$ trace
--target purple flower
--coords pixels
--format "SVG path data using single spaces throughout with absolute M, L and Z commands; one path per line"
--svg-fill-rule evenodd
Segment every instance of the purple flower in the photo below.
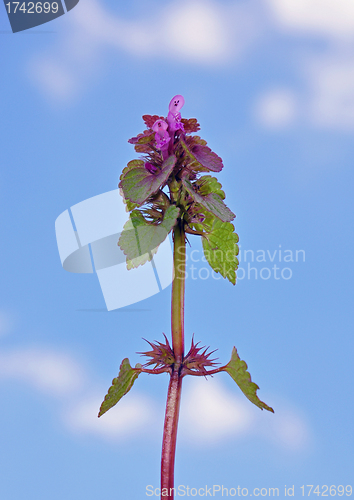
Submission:
M 158 168 L 157 166 L 149 162 L 145 162 L 144 166 L 147 171 L 151 174 L 155 174 L 157 172 Z
M 184 97 L 181 95 L 175 95 L 170 102 L 169 107 L 169 111 L 173 113 L 179 112 L 183 106 L 185 102 Z
M 180 111 L 184 104 L 185 101 L 182 95 L 176 95 L 170 102 L 169 107 L 169 111 L 167 119 L 168 121 L 170 131 L 174 133 L 177 129 L 184 131 L 184 127 L 181 121 L 181 116 Z
M 167 131 L 168 125 L 164 120 L 160 119 L 156 120 L 152 127 L 152 129 L 156 132 L 155 135 L 156 144 L 157 148 L 161 150 L 165 158 L 166 154 L 165 153 L 167 152 L 168 144 L 170 140 L 170 136 L 168 132 Z
M 153 131 L 154 131 L 160 134 L 167 130 L 168 126 L 168 125 L 164 120 L 160 119 L 159 119 L 155 121 L 152 127 Z

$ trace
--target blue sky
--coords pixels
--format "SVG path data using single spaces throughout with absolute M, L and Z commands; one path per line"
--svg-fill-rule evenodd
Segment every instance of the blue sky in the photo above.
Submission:
M 353 343 L 352 291 L 354 110 L 354 9 L 351 0 L 331 0 L 149 1 L 115 2 L 107 0 L 82 0 L 71 12 L 39 28 L 12 35 L 5 10 L 0 8 L 1 94 L 1 169 L 0 178 L 1 228 L 0 380 L 1 414 L 0 498 L 9 500 L 121 498 L 146 498 L 146 485 L 159 486 L 159 466 L 167 377 L 141 376 L 130 393 L 108 414 L 97 420 L 98 407 L 125 356 L 133 363 L 141 361 L 136 352 L 146 349 L 142 338 L 162 340 L 162 332 L 169 334 L 170 288 L 139 303 L 107 313 L 96 275 L 68 273 L 61 268 L 53 224 L 60 213 L 81 201 L 116 188 L 120 172 L 129 160 L 138 157 L 126 140 L 144 130 L 141 114 L 166 114 L 169 101 L 177 93 L 186 97 L 182 116 L 199 118 L 201 134 L 226 165 L 219 177 L 226 192 L 228 205 L 237 215 L 235 226 L 240 238 L 242 257 L 238 285 L 214 279 L 201 259 L 196 263 L 195 279 L 188 278 L 186 294 L 186 342 L 194 338 L 217 350 L 221 363 L 228 361 L 234 344 L 248 364 L 253 380 L 260 386 L 259 397 L 275 409 L 274 416 L 253 407 L 225 373 L 206 381 L 188 377 L 184 382 L 176 464 L 176 484 L 199 488 L 214 485 L 252 489 L 278 487 L 282 498 L 285 485 L 295 487 L 295 498 L 301 498 L 301 485 L 348 485 L 353 483 L 352 363 Z M 191 238 L 191 249 L 202 250 L 199 240 Z M 285 250 L 293 252 L 293 261 L 284 262 Z M 264 250 L 265 262 L 257 259 Z M 272 267 L 279 267 L 276 280 Z

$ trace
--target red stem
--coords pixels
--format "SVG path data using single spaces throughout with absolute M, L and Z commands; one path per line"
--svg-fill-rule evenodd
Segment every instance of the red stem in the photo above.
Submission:
M 161 463 L 161 499 L 174 499 L 174 470 L 176 445 L 178 422 L 181 394 L 182 379 L 179 369 L 175 369 L 171 376 L 168 391 L 165 418 Z
M 176 360 L 172 371 L 168 389 L 165 418 L 162 449 L 161 468 L 161 500 L 169 499 L 173 500 L 174 496 L 174 471 L 176 444 L 179 413 L 182 383 L 181 366 L 184 354 L 184 308 L 185 286 L 185 268 L 186 256 L 185 241 L 185 234 L 182 221 L 180 221 L 174 230 L 174 279 L 172 285 L 171 328 L 172 330 L 172 343 L 175 359 Z

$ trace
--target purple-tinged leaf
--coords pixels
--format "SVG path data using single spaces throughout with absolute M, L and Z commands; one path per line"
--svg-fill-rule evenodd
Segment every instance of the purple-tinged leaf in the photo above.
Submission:
M 146 130 L 142 133 L 138 134 L 139 135 L 128 140 L 128 143 L 133 144 L 146 144 L 150 142 L 153 142 L 154 138 L 154 133 L 151 132 L 151 130 Z
M 193 186 L 189 180 L 183 179 L 182 183 L 187 191 L 195 202 L 203 206 L 207 211 L 212 213 L 224 222 L 230 222 L 235 218 L 235 214 L 227 207 L 219 195 L 215 193 L 210 193 L 206 196 L 202 196 L 196 192 Z
M 222 159 L 207 146 L 196 145 L 192 150 L 192 153 L 199 163 L 204 167 L 212 171 L 216 172 L 220 172 L 223 167 Z
M 120 180 L 119 186 L 122 190 L 125 198 L 133 203 L 140 205 L 144 203 L 149 197 L 158 191 L 161 187 L 165 185 L 176 163 L 176 157 L 172 155 L 166 159 L 159 170 L 156 174 L 151 173 L 144 167 L 144 163 L 142 160 L 138 167 L 131 168 L 127 171 L 123 171 Z
M 149 129 L 152 129 L 153 124 L 158 120 L 164 120 L 165 118 L 161 116 L 155 115 L 143 115 L 143 117 L 142 117 L 144 122 Z
M 121 178 L 129 171 L 135 168 L 139 168 L 144 167 L 144 161 L 135 159 L 128 162 L 127 166 L 123 169 L 121 176 Z
M 195 135 L 193 136 L 187 136 L 185 141 L 188 148 L 191 150 L 194 146 L 199 145 L 207 145 L 207 141 L 201 138 L 200 136 Z
M 192 118 L 188 119 L 181 119 L 181 121 L 184 127 L 185 133 L 190 133 L 197 132 L 199 129 L 200 131 L 200 126 L 197 120 L 198 119 Z
M 273 409 L 259 399 L 257 395 L 257 391 L 259 387 L 256 383 L 252 382 L 250 373 L 247 370 L 248 367 L 245 361 L 241 360 L 239 356 L 235 347 L 233 347 L 231 359 L 229 363 L 224 367 L 224 371 L 226 371 L 233 379 L 237 384 L 246 397 L 254 404 L 262 410 L 265 409 L 269 411 L 274 413 Z
M 182 140 L 180 142 L 183 148 L 189 157 L 192 161 L 190 168 L 191 170 L 202 171 L 209 171 L 220 172 L 223 167 L 222 159 L 211 150 L 208 146 L 200 144 L 193 144 L 194 141 L 187 145 L 187 143 Z M 195 139 L 194 137 L 191 139 Z

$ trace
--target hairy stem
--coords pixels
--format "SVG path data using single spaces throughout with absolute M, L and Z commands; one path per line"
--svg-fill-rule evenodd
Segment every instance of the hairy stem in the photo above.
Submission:
M 171 324 L 172 332 L 172 343 L 175 359 L 175 363 L 171 375 L 168 391 L 165 418 L 162 450 L 161 467 L 161 499 L 174 499 L 174 469 L 176 444 L 178 423 L 182 382 L 181 368 L 184 354 L 184 307 L 185 285 L 185 263 L 186 259 L 185 254 L 185 235 L 182 221 L 180 221 L 174 230 L 174 277 L 172 288 Z

